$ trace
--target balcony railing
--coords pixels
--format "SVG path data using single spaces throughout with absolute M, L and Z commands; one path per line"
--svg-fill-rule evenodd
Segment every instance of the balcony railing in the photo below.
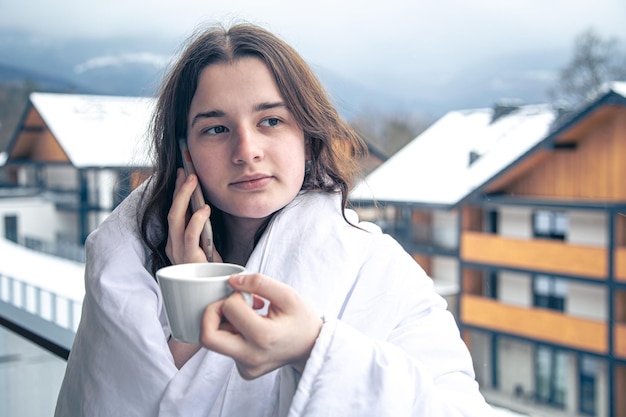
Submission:
M 78 324 L 82 303 L 59 295 L 36 286 L 4 276 L 0 276 L 0 324 L 1 324 L 63 358 L 68 356 Z
M 0 265 L 0 324 L 8 328 L 61 357 L 67 358 L 80 318 L 84 293 L 84 265 L 33 251 L 0 238 L 0 251 L 2 258 Z
M 606 354 L 608 350 L 608 328 L 605 322 L 574 317 L 559 312 L 538 308 L 529 308 L 505 304 L 492 299 L 471 295 L 463 295 L 461 302 L 461 321 L 465 324 L 504 333 L 572 347 L 591 352 Z
M 491 234 L 466 231 L 462 237 L 462 248 L 461 255 L 464 261 L 511 267 L 564 275 L 575 275 L 589 278 L 606 279 L 608 274 L 607 261 L 607 249 L 603 247 L 582 246 L 544 239 L 533 239 L 529 240 L 509 238 Z
M 24 237 L 19 243 L 29 249 L 39 252 L 78 262 L 84 263 L 86 258 L 84 246 L 64 241 L 51 242 L 29 237 Z
M 450 226 L 436 226 L 424 224 L 412 224 L 405 222 L 378 221 L 377 222 L 384 232 L 390 234 L 402 244 L 407 249 L 424 249 L 430 252 L 434 251 L 438 252 L 451 253 L 457 250 L 459 242 L 457 228 Z

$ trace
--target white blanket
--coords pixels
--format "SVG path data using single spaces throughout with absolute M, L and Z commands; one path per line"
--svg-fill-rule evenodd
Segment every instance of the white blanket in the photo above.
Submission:
M 393 239 L 368 225 L 368 232 L 348 225 L 341 217 L 339 196 L 316 193 L 302 193 L 275 217 L 252 254 L 246 267 L 292 285 L 326 320 L 301 377 L 289 366 L 251 381 L 244 381 L 238 374 L 232 359 L 204 349 L 200 350 L 178 371 L 167 345 L 169 333 L 160 292 L 155 280 L 146 267 L 146 250 L 137 233 L 134 207 L 139 198 L 136 191 L 89 238 L 87 244 L 86 294 L 81 322 L 69 360 L 56 411 L 56 417 L 105 416 L 236 416 L 395 416 L 490 416 L 491 410 L 479 393 L 474 377 L 471 359 L 444 301 L 434 291 L 432 281 L 415 262 Z

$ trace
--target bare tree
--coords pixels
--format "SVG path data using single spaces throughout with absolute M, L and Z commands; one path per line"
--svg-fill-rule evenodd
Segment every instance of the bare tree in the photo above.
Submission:
M 433 122 L 426 116 L 415 114 L 396 113 L 390 114 L 365 109 L 350 121 L 350 125 L 371 145 L 377 148 L 389 157 L 409 142 L 429 126 Z
M 617 38 L 603 39 L 594 29 L 587 29 L 576 37 L 574 45 L 574 52 L 571 61 L 561 70 L 555 87 L 547 92 L 554 102 L 559 101 L 567 105 L 575 105 L 586 100 L 590 94 L 607 82 L 626 79 L 626 56 Z

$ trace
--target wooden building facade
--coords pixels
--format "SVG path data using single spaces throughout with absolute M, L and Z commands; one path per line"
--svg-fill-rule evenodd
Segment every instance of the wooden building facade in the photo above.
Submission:
M 626 417 L 626 235 L 626 83 L 616 83 L 576 111 L 561 115 L 555 110 L 543 129 L 524 129 L 531 118 L 521 118 L 504 129 L 493 118 L 484 124 L 468 124 L 463 132 L 464 138 L 494 134 L 497 139 L 490 142 L 492 152 L 478 146 L 479 152 L 469 152 L 461 174 L 473 182 L 459 191 L 436 199 L 414 195 L 403 200 L 401 195 L 384 194 L 377 204 L 385 208 L 386 217 L 377 217 L 390 233 L 394 233 L 434 280 L 458 284 L 458 293 L 451 305 L 474 359 L 477 378 L 489 402 L 530 414 L 539 409 L 542 415 Z M 369 187 L 375 196 L 385 176 L 374 170 Z M 446 158 L 446 146 L 440 144 L 441 154 L 430 154 L 429 158 Z M 521 115 L 522 109 L 512 109 L 501 120 Z M 368 200 L 357 194 L 353 200 L 363 206 Z M 515 138 L 514 132 L 523 132 L 527 139 Z M 486 167 L 488 158 L 502 162 Z M 445 143 L 451 136 L 439 135 L 438 140 Z M 448 185 L 458 188 L 463 179 Z M 447 187 L 443 178 L 440 187 Z

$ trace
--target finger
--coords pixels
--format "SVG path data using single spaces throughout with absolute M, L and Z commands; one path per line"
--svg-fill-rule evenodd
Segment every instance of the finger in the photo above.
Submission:
M 177 263 L 175 259 L 179 258 L 175 252 L 180 246 L 176 243 L 181 241 L 182 234 L 176 232 L 176 227 L 172 227 L 172 223 L 176 224 L 173 218 L 175 216 L 171 214 L 172 220 L 168 219 L 168 236 L 165 249 L 166 254 L 172 263 Z M 178 168 L 173 196 L 173 201 L 176 197 L 180 189 L 186 178 L 183 168 Z M 175 236 L 178 234 L 180 236 Z M 167 214 L 170 216 L 170 213 Z
M 208 205 L 204 205 L 192 215 L 188 223 L 184 232 L 184 262 L 206 262 L 207 260 L 206 255 L 200 246 L 200 237 L 205 225 L 205 223 L 209 221 L 210 212 L 210 208 Z
M 188 211 L 190 202 L 190 198 L 198 183 L 197 177 L 194 175 L 185 176 L 184 172 L 180 171 L 177 177 L 176 185 L 171 206 L 169 212 L 168 221 L 173 221 L 175 225 L 184 225 Z
M 222 312 L 223 300 L 210 305 L 205 309 L 202 320 L 202 326 L 200 336 L 200 343 L 206 348 L 214 351 L 234 358 L 245 357 L 247 348 L 246 343 L 241 334 L 236 331 L 230 331 L 234 326 L 231 324 L 227 326 L 223 322 L 223 317 Z
M 222 314 L 226 321 L 232 324 L 245 339 L 249 341 L 257 337 L 258 332 L 267 332 L 269 323 L 265 321 L 263 316 L 259 315 L 256 311 L 247 304 L 241 293 L 236 292 L 224 299 L 221 309 Z
M 278 308 L 282 310 L 288 309 L 299 304 L 299 296 L 294 289 L 287 285 L 261 274 L 242 274 L 240 275 L 235 275 L 229 278 L 229 284 L 235 290 L 248 292 L 264 298 L 269 301 L 274 308 Z
M 195 175 L 185 176 L 184 171 L 179 169 L 177 175 L 177 179 L 171 207 L 168 213 L 168 240 L 166 244 L 166 252 L 173 263 L 179 263 L 189 261 L 185 241 L 186 226 L 188 217 L 190 196 L 197 185 L 197 178 Z M 195 260 L 201 262 L 202 258 Z

